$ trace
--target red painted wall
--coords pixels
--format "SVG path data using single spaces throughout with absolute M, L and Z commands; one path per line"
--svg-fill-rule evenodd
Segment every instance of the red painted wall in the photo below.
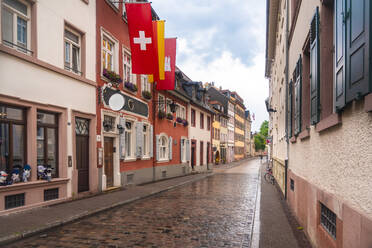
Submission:
M 115 61 L 119 63 L 119 73 L 122 79 L 123 77 L 123 56 L 122 52 L 124 47 L 130 51 L 128 27 L 127 22 L 122 17 L 123 3 L 119 3 L 119 11 L 106 0 L 101 0 L 96 2 L 96 55 L 97 53 L 96 68 L 97 73 L 96 78 L 98 87 L 102 87 L 106 82 L 101 79 L 101 28 L 114 37 L 119 41 L 119 53 L 118 51 L 119 58 Z M 119 87 L 120 90 L 143 101 L 148 103 L 149 111 L 148 118 L 142 118 L 135 115 L 124 113 L 121 115 L 131 116 L 135 117 L 138 121 L 146 120 L 151 124 L 153 124 L 152 117 L 152 100 L 149 101 L 143 98 L 141 94 L 141 88 L 140 75 L 137 75 L 137 86 L 138 88 L 137 92 L 133 93 L 123 87 L 123 82 Z M 153 166 L 153 160 L 143 160 L 137 159 L 137 161 L 129 162 L 120 161 L 120 171 L 135 170 L 145 168 L 149 168 Z M 102 96 L 99 104 L 99 91 L 97 87 L 97 134 L 101 134 L 102 122 L 101 109 L 107 109 L 113 111 L 108 108 L 106 108 L 102 102 Z M 97 147 L 101 149 L 103 141 L 103 137 L 101 137 L 102 142 L 97 142 Z
M 161 166 L 177 164 L 181 164 L 180 151 L 180 141 L 181 137 L 188 137 L 188 126 L 185 127 L 183 124 L 176 124 L 176 127 L 174 127 L 174 123 L 176 120 L 176 113 L 173 114 L 173 120 L 171 121 L 165 118 L 160 120 L 157 115 L 158 111 L 158 104 L 156 104 L 154 131 L 154 135 L 158 135 L 161 133 L 165 133 L 169 136 L 171 136 L 173 140 L 172 149 L 172 159 L 168 162 L 163 162 L 157 163 L 155 160 L 155 166 Z M 176 97 L 171 95 L 166 91 L 154 91 L 155 99 L 157 102 L 159 93 L 167 99 L 173 100 L 180 105 L 184 106 L 186 110 L 186 120 L 187 118 L 187 103 L 180 99 Z M 154 156 L 156 159 L 156 142 L 154 145 Z M 177 140 L 177 144 L 175 146 L 174 141 Z

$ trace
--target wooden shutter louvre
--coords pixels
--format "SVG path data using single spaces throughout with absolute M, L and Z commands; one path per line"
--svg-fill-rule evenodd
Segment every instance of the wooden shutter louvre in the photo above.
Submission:
M 160 142 L 160 135 L 156 135 L 156 160 L 159 161 L 160 157 L 160 146 L 159 148 Z
M 153 125 L 150 125 L 149 140 L 150 140 L 149 145 L 150 158 L 154 157 L 153 156 Z
M 334 73 L 334 102 L 335 112 L 339 112 L 345 105 L 345 55 L 344 57 L 345 51 L 345 45 L 344 47 L 345 39 L 345 17 L 344 19 L 345 0 L 335 0 L 334 9 L 335 7 L 334 14 L 334 19 L 335 17 L 334 24 L 334 41 L 335 53 L 334 57 L 335 61 L 334 62 L 335 66 Z
M 172 160 L 172 137 L 169 137 L 169 160 Z
M 317 7 L 313 18 L 311 22 L 310 29 L 310 111 L 311 115 L 310 116 L 311 124 L 314 125 L 319 122 L 320 116 L 320 63 L 319 34 L 319 7 Z
M 186 160 L 189 161 L 190 161 L 190 140 L 187 139 L 186 142 Z
M 122 126 L 123 130 L 122 134 L 120 134 L 119 139 L 119 155 L 121 160 L 124 160 L 125 158 L 125 119 L 124 117 L 120 117 L 119 120 L 119 124 Z
M 301 55 L 297 63 L 295 71 L 295 135 L 298 135 L 301 131 L 301 103 L 302 99 L 301 95 L 302 89 L 301 90 L 302 80 L 302 58 Z
M 292 136 L 292 111 L 293 105 L 292 107 L 293 97 L 293 81 L 291 80 L 288 86 L 288 119 L 288 137 L 291 138 Z
M 345 15 L 346 23 L 344 27 L 346 30 L 346 53 L 345 51 L 346 59 L 346 104 L 354 100 L 359 100 L 365 95 L 370 92 L 372 83 L 370 81 L 370 77 L 369 73 L 370 69 L 370 11 L 371 0 L 346 0 L 346 9 L 347 11 Z

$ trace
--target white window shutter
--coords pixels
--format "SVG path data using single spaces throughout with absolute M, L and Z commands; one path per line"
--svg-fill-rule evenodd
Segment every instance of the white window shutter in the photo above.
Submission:
M 184 144 L 183 143 L 184 139 L 181 138 L 180 141 L 180 161 L 182 164 L 183 160 L 183 154 Z
M 160 148 L 159 150 L 160 146 L 159 148 L 160 142 L 160 136 L 158 135 L 156 135 L 156 160 L 159 161 L 160 157 L 160 150 L 159 152 Z
M 190 161 L 190 140 L 186 140 L 186 160 L 189 161 Z
M 152 159 L 153 155 L 153 127 L 151 124 L 149 132 L 149 150 L 150 156 Z
M 142 157 L 142 153 L 143 143 L 144 142 L 143 137 L 143 123 L 141 122 L 137 122 L 136 125 L 136 154 L 137 158 L 141 158 Z
M 123 131 L 121 135 L 120 133 L 119 142 L 119 155 L 121 160 L 124 160 L 125 158 L 125 119 L 124 117 L 120 117 L 119 120 L 119 125 L 121 125 L 123 129 Z
M 172 160 L 172 137 L 169 137 L 169 160 Z

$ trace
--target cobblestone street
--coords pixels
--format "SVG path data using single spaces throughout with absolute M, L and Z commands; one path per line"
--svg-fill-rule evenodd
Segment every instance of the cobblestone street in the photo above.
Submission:
M 147 198 L 119 207 L 50 231 L 9 245 L 11 247 L 243 247 L 249 247 L 252 225 L 252 219 L 255 207 L 260 160 L 250 160 L 239 166 L 225 171 L 219 170 L 214 176 Z

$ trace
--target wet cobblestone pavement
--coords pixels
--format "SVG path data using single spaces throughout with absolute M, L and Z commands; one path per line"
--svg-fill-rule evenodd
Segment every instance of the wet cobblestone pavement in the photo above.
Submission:
M 257 190 L 258 172 L 259 161 L 247 161 L 244 165 L 235 168 L 226 173 L 220 173 L 202 180 L 147 198 L 98 214 L 36 236 L 8 245 L 10 247 L 243 247 L 248 247 L 250 237 Z M 250 167 L 248 172 L 239 172 L 239 167 Z

